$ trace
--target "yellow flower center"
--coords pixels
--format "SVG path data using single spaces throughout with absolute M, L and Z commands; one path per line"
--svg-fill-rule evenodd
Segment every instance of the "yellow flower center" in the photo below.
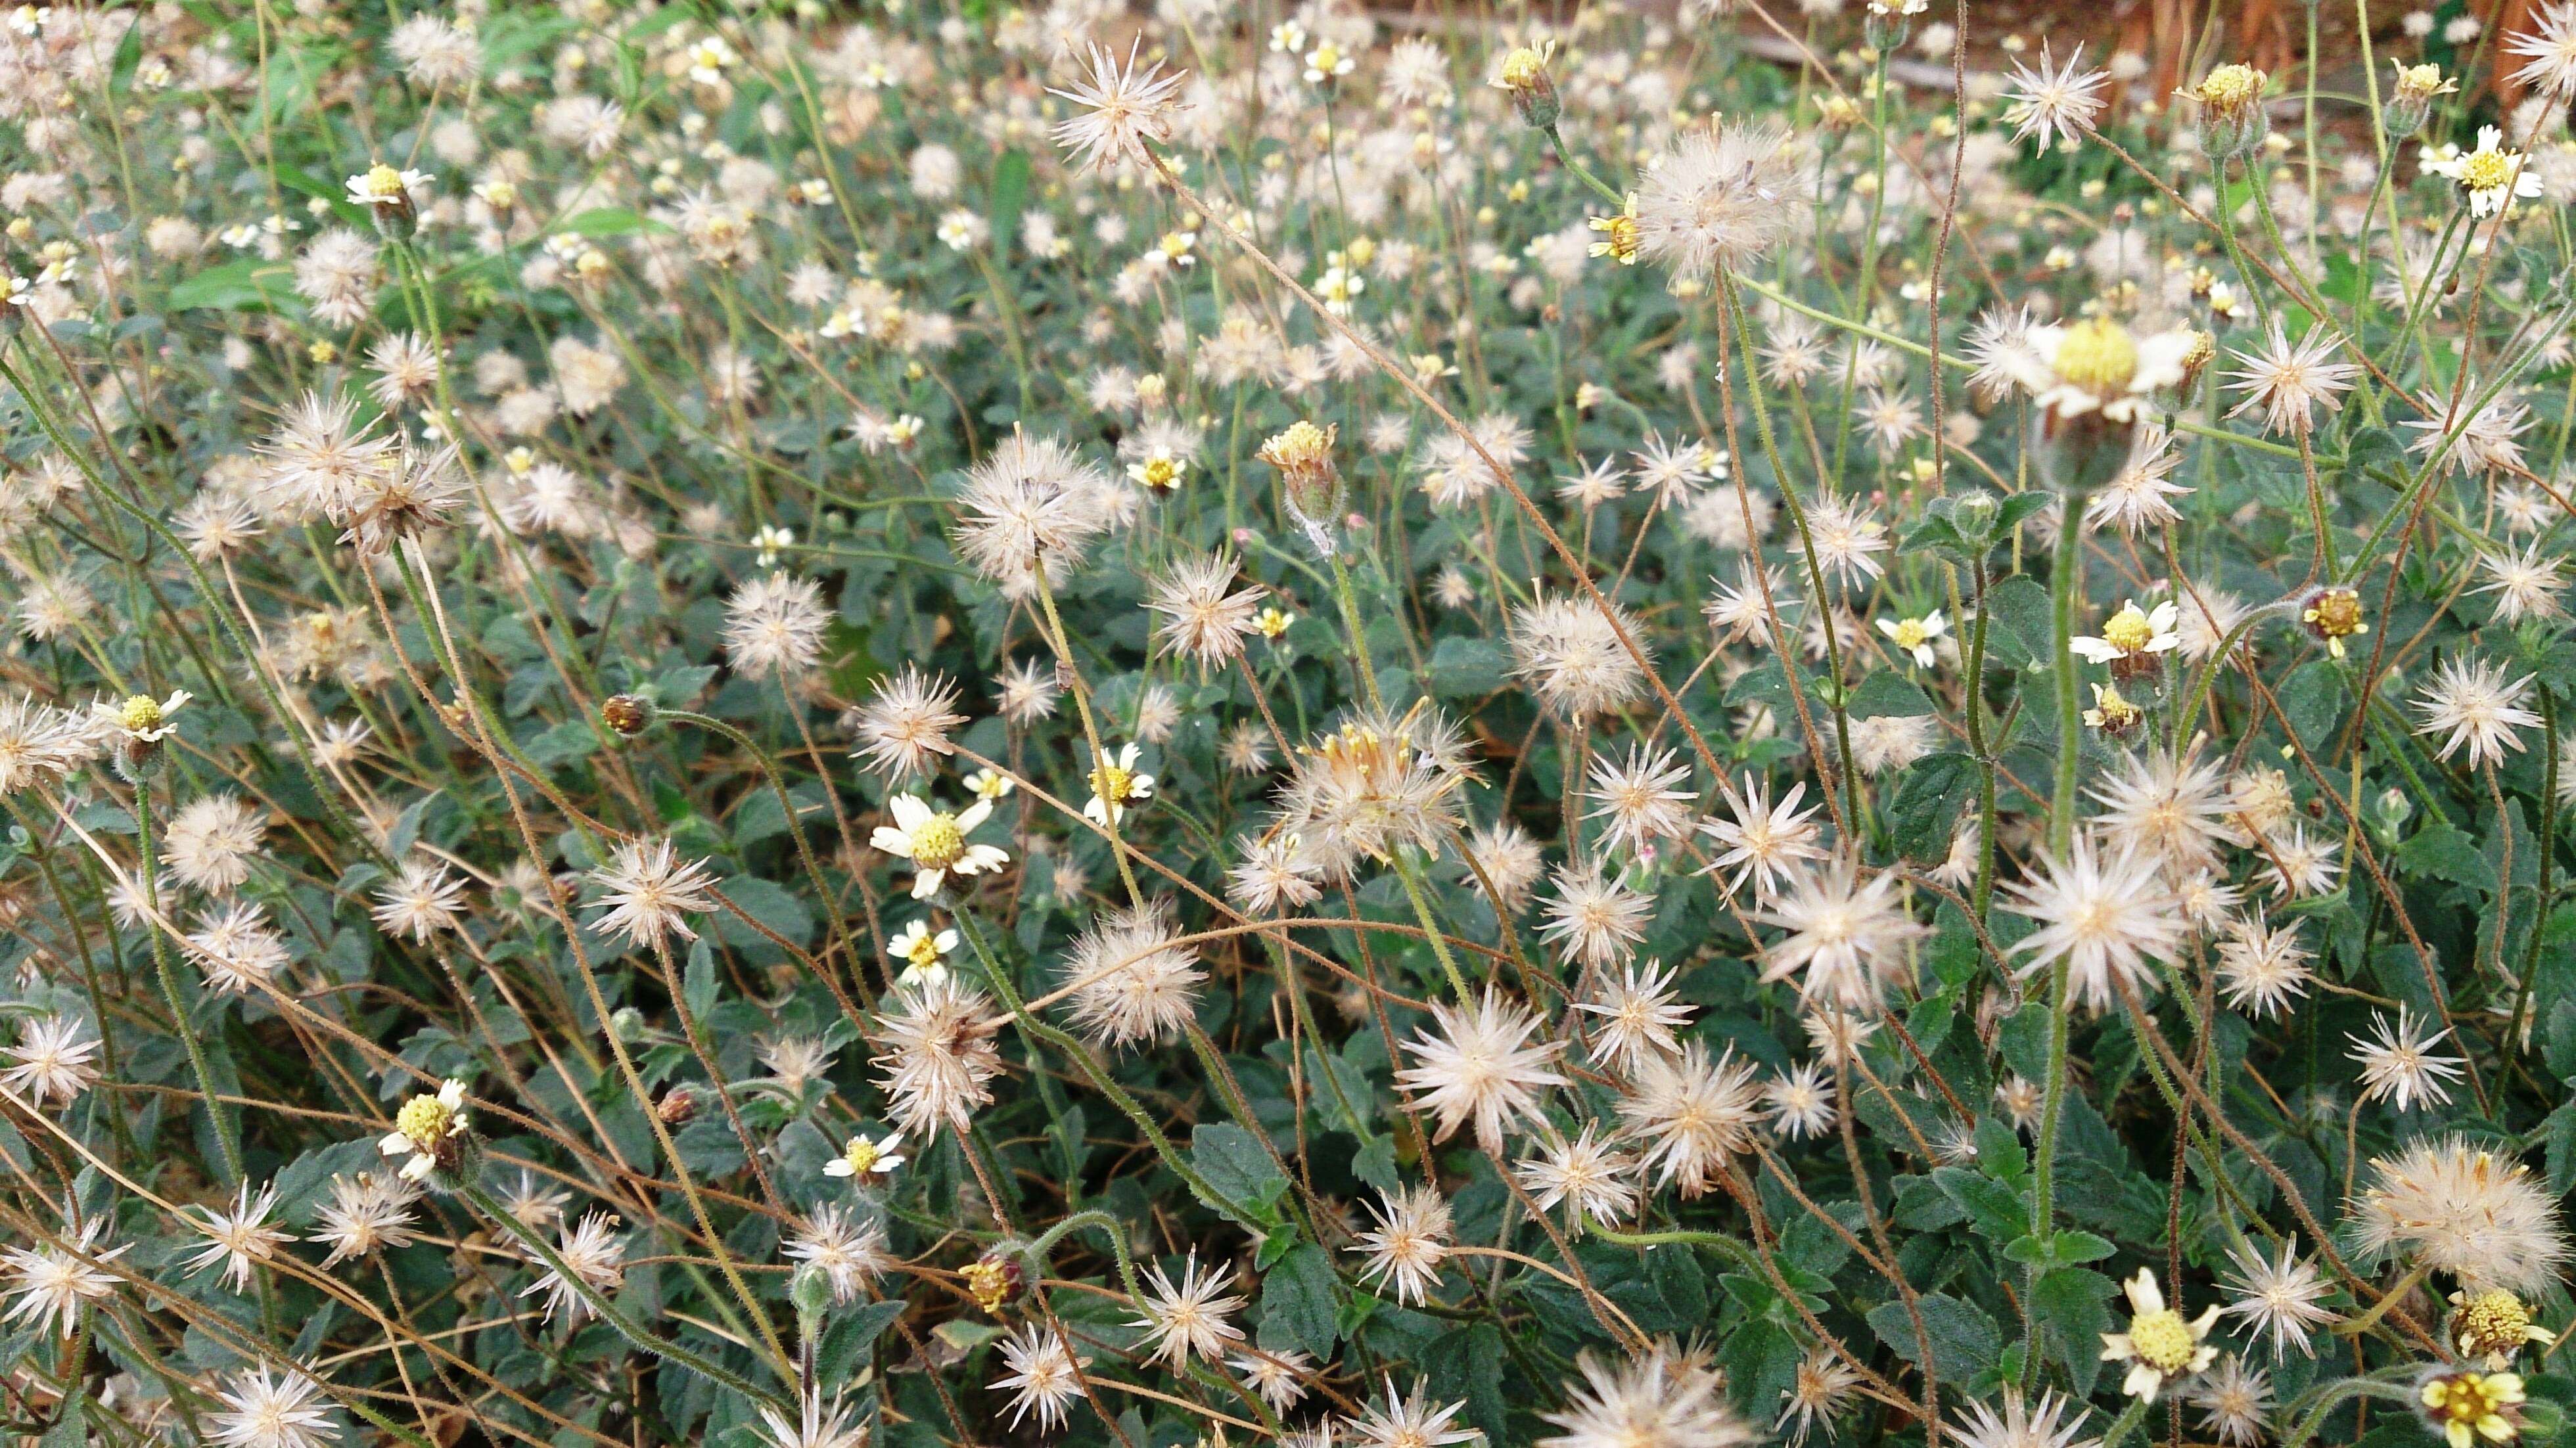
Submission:
M 965 848 L 964 836 L 954 815 L 943 812 L 932 816 L 912 831 L 912 859 L 923 869 L 945 870 L 962 858 Z
M 864 1137 L 854 1137 L 847 1144 L 843 1159 L 855 1175 L 864 1176 L 871 1171 L 881 1155 L 879 1149 Z
M 1260 451 L 1262 459 L 1284 470 L 1316 466 L 1327 458 L 1333 441 L 1332 434 L 1309 421 L 1301 420 L 1268 440 Z
M 2132 605 L 2115 614 L 2104 624 L 2103 639 L 2125 653 L 2136 653 L 2144 650 L 2154 637 L 2149 619 Z
M 2123 729 L 2140 717 L 2142 711 L 2118 692 L 2115 686 L 2095 685 L 2096 707 L 2087 713 L 2087 721 L 2101 728 L 2116 730 Z
M 2500 1442 L 2512 1438 L 2511 1421 L 2503 1417 L 2503 1410 L 2525 1400 L 2522 1382 L 2517 1374 L 2462 1372 L 2433 1378 L 2424 1385 L 2421 1396 L 2424 1406 L 2438 1421 L 2479 1429 Z M 2483 1428 L 2490 1419 L 2505 1430 L 2498 1434 Z
M 1637 255 L 1641 244 L 1638 224 L 1634 217 L 1623 215 L 1590 218 L 1591 229 L 1606 234 L 1606 240 L 1598 245 L 1597 254 L 1609 256 L 1623 263 L 1631 262 Z
M 2347 588 L 2336 588 L 2322 593 L 2304 613 L 2305 620 L 2314 626 L 2319 633 L 2329 638 L 2345 637 L 2364 631 L 2361 600 L 2357 592 Z
M 904 951 L 905 958 L 915 967 L 927 969 L 937 964 L 940 959 L 940 950 L 935 937 L 927 933 L 914 938 Z
M 396 1132 L 421 1151 L 433 1151 L 452 1130 L 457 1120 L 457 1111 L 435 1095 L 423 1094 L 412 1097 L 399 1111 L 395 1122 Z
M 164 712 L 159 702 L 146 695 L 130 696 L 122 705 L 119 714 L 120 723 L 127 731 L 138 733 L 160 728 L 164 721 Z
M 1144 462 L 1141 480 L 1147 485 L 1156 488 L 1170 488 L 1178 483 L 1181 469 L 1176 462 L 1166 457 L 1154 457 Z
M 2136 373 L 2138 358 L 2137 346 L 2125 328 L 2110 318 L 2091 318 L 2077 321 L 2066 328 L 2060 341 L 2055 370 L 2065 382 L 2100 397 L 2124 391 Z
M 1899 622 L 1892 640 L 1901 648 L 1914 649 L 1928 642 L 1930 636 L 1923 622 L 1918 619 L 1904 619 Z
M 2197 1348 L 2197 1342 L 2189 1326 L 2177 1311 L 2167 1308 L 2139 1315 L 2132 1323 L 2129 1336 L 2139 1359 L 2165 1375 L 2178 1375 L 2189 1370 Z
M 2401 69 L 2398 80 L 2398 93 L 2402 98 L 2423 99 L 2440 93 L 2444 81 L 2438 64 L 2425 63 Z
M 1114 804 L 1124 804 L 1134 797 L 1134 772 L 1114 764 L 1102 763 L 1093 770 L 1090 780 L 1094 793 L 1107 802 Z
M 369 197 L 380 200 L 400 199 L 405 193 L 402 173 L 389 165 L 379 162 L 371 167 L 364 177 L 364 190 Z
M 989 1314 L 998 1310 L 1012 1293 L 1008 1264 L 998 1261 L 980 1259 L 964 1268 L 961 1274 L 980 1307 Z
M 1546 59 L 1542 53 L 1530 47 L 1517 47 L 1507 54 L 1499 70 L 1497 85 L 1510 90 L 1521 91 L 1533 88 L 1544 74 Z
M 2475 192 L 2503 189 L 2513 184 L 2519 165 L 2519 157 L 2502 151 L 2480 150 L 2465 156 L 2458 180 L 2464 189 Z
M 1337 46 L 1327 43 L 1317 48 L 1309 57 L 1310 63 L 1314 69 L 1327 74 L 1334 73 L 1341 61 L 1341 54 Z
M 2268 78 L 2264 72 L 2243 64 L 2229 64 L 2213 70 L 2192 93 L 2204 105 L 2225 113 L 2240 111 L 2258 99 Z
M 2481 1356 L 2489 1354 L 2512 1355 L 2527 1341 L 2532 1320 L 2528 1310 L 2510 1290 L 2493 1289 L 2476 1295 L 2461 1306 L 2453 1318 L 2452 1329 L 2455 1342 L 2463 1353 Z

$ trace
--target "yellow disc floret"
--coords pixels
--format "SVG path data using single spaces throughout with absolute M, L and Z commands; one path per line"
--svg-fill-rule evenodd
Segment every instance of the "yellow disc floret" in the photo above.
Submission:
M 2146 648 L 2153 638 L 2153 627 L 2148 617 L 2131 604 L 2124 607 L 2104 623 L 2103 640 L 2126 653 L 2136 653 Z
M 125 700 L 119 711 L 119 722 L 128 733 L 142 734 L 160 728 L 164 722 L 164 710 L 160 702 L 146 695 L 134 695 Z
M 453 1131 L 459 1116 L 458 1110 L 436 1094 L 413 1095 L 400 1109 L 395 1120 L 396 1132 L 421 1151 L 432 1151 Z
M 2468 154 L 2462 159 L 2458 180 L 2463 189 L 2474 192 L 2500 190 L 2513 184 L 2520 166 L 2520 156 L 2493 150 L 2479 150 Z
M 2198 1344 L 2190 1326 L 2176 1310 L 2166 1308 L 2140 1314 L 2132 1321 L 2128 1336 L 2139 1360 L 2169 1376 L 2182 1375 L 2191 1369 Z
M 2427 1380 L 2421 1390 L 2421 1402 L 2452 1448 L 2469 1448 L 2478 1440 L 2500 1444 L 2516 1440 L 2521 1426 L 2519 1409 L 2526 1396 L 2521 1378 L 2517 1374 L 2466 1371 L 2440 1375 Z
M 2114 319 L 2101 317 L 2082 319 L 2064 328 L 2056 358 L 2055 370 L 2066 383 L 2099 397 L 2123 392 L 2137 372 L 2138 350 L 2132 335 Z
M 2202 104 L 2226 115 L 2240 112 L 2257 103 L 2268 80 L 2266 72 L 2240 63 L 2220 66 L 2210 72 L 2190 94 Z
M 1496 87 L 1513 91 L 1524 91 L 1535 87 L 1544 75 L 1548 57 L 1541 49 L 1525 46 L 1513 48 L 1503 59 L 1493 83 Z
M 943 812 L 931 816 L 914 829 L 910 838 L 912 860 L 925 870 L 944 870 L 957 863 L 965 854 L 965 840 L 955 815 Z
M 2463 1356 L 2492 1358 L 2498 1367 L 2534 1338 L 2546 1340 L 2551 1334 L 2535 1328 L 2530 1312 L 2513 1292 L 2499 1288 L 2454 1296 L 2455 1311 L 2451 1320 L 2452 1339 Z

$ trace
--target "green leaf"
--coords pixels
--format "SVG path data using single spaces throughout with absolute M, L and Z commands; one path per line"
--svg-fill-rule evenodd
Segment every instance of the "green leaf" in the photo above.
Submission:
M 1032 169 L 1028 155 L 1016 149 L 1004 152 L 997 160 L 990 189 L 987 217 L 995 241 L 1006 251 L 1015 241 L 1031 183 Z
M 1999 1244 L 2011 1242 L 2027 1233 L 2033 1214 L 2022 1193 L 2006 1184 L 1966 1168 L 1944 1166 L 1931 1173 L 1936 1186 L 1965 1213 L 1977 1230 Z
M 2473 837 L 2445 820 L 2433 819 L 2401 845 L 2395 853 L 2400 864 L 2409 874 L 2423 874 L 2492 894 L 2496 884 L 2495 873 Z
M 2107 1303 L 2117 1288 L 2110 1278 L 2085 1268 L 2071 1267 L 2048 1272 L 2033 1286 L 2031 1315 L 2045 1356 L 2061 1365 L 2070 1377 L 2073 1390 L 2079 1397 L 2089 1394 L 2100 1369 L 2101 1335 L 2111 1327 Z
M 1904 771 L 1894 796 L 1884 806 L 1893 848 L 1908 859 L 1927 861 L 1946 856 L 1959 815 L 1977 798 L 1981 780 L 1975 761 L 1964 753 L 1946 752 L 1924 757 Z
M 2019 670 L 2052 660 L 2054 651 L 2051 604 L 2047 591 L 2031 578 L 2017 575 L 2003 580 L 1988 590 L 1988 601 L 1996 627 L 1990 627 L 1987 646 L 1989 660 L 2002 667 Z
M 1192 1165 L 1214 1190 L 1256 1215 L 1254 1220 L 1242 1223 L 1264 1231 L 1277 1222 L 1275 1207 L 1290 1185 L 1261 1141 L 1244 1128 L 1230 1123 L 1203 1123 L 1192 1133 Z
M 223 311 L 270 310 L 292 295 L 291 267 L 248 257 L 208 268 L 178 282 L 171 289 L 164 304 L 172 311 L 203 309 Z
M 1339 1308 L 1337 1285 L 1330 1258 L 1323 1248 L 1311 1242 L 1300 1242 L 1290 1249 L 1263 1279 L 1258 1344 L 1266 1350 L 1301 1349 L 1320 1361 L 1330 1359 L 1337 1337 Z
M 2044 1237 L 2026 1233 L 2013 1239 L 2004 1247 L 2004 1255 L 2010 1260 L 2047 1270 L 2105 1259 L 2117 1250 L 2111 1242 L 2091 1233 L 2073 1229 L 2054 1231 Z
M 2277 692 L 2284 720 L 2297 737 L 2312 750 L 2319 749 L 2345 716 L 2349 707 L 2340 666 L 2319 659 L 2294 669 L 2280 685 Z
M 1918 685 L 1893 670 L 1881 670 L 1864 678 L 1847 700 L 1847 712 L 1854 718 L 1889 716 L 1921 716 L 1935 713 L 1932 703 Z
M 1506 647 L 1496 639 L 1451 636 L 1439 640 L 1430 659 L 1428 681 L 1431 693 L 1443 699 L 1475 699 L 1504 688 L 1510 658 Z
M 1446 1334 L 1433 1341 L 1422 1355 L 1421 1366 L 1431 1382 L 1440 1386 L 1440 1394 L 1452 1399 L 1464 1393 L 1468 1420 L 1485 1433 L 1488 1445 L 1499 1445 L 1511 1441 L 1506 1435 L 1506 1413 L 1501 1388 L 1503 1380 L 1503 1343 L 1499 1330 L 1491 1323 L 1481 1322 Z
M 702 1021 L 715 1009 L 719 984 L 712 951 L 708 941 L 702 936 L 692 943 L 684 973 L 683 998 L 692 1015 Z
M 824 1331 L 817 1356 L 818 1376 L 827 1381 L 848 1382 L 857 1377 L 863 1368 L 866 1354 L 880 1336 L 902 1315 L 908 1305 L 902 1298 L 861 1304 Z
M 2563 1195 L 2571 1183 L 2576 1183 L 2576 1100 L 2570 1100 L 2554 1109 L 2545 1122 L 2545 1161 L 2550 1190 L 2553 1196 Z
M 593 238 L 611 237 L 638 233 L 667 234 L 672 230 L 668 225 L 625 207 L 603 207 L 584 211 L 559 223 L 553 228 L 555 232 Z
M 1915 1302 L 1923 1321 L 1923 1337 L 1929 1340 L 1933 1369 L 1945 1378 L 1969 1381 L 1992 1367 L 2003 1342 L 1993 1318 L 1974 1305 L 1943 1293 L 1920 1295 Z M 1869 1311 L 1865 1318 L 1882 1341 L 1903 1359 L 1922 1367 L 1922 1341 L 1917 1337 L 1912 1316 L 1903 1300 L 1892 1300 Z
M 814 923 L 809 907 L 798 896 L 769 881 L 746 875 L 726 880 L 721 887 L 725 895 L 748 916 L 800 947 L 812 939 Z M 727 911 L 714 917 L 720 934 L 730 943 L 743 947 L 771 944 L 761 934 Z

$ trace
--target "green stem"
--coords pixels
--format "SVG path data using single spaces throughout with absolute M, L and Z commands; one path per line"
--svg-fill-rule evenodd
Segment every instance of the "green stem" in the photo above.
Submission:
M 146 922 L 160 989 L 172 1017 L 173 1029 L 182 1041 L 206 1108 L 226 1174 L 226 1187 L 246 1180 L 240 1151 L 210 1073 L 200 1036 L 192 1027 L 178 987 L 173 959 L 161 921 L 157 882 L 158 861 L 151 821 L 151 786 L 147 778 L 136 777 L 134 784 L 142 890 L 152 919 Z
M 1443 932 L 1430 907 L 1411 856 L 1404 847 L 1398 846 L 1390 855 L 1391 866 L 1402 884 L 1435 955 L 1462 1005 L 1472 1003 L 1471 989 L 1446 943 Z

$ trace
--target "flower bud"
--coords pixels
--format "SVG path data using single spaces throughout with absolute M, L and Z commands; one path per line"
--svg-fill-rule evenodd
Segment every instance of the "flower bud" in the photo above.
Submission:
M 1491 85 L 1508 93 L 1521 117 L 1530 128 L 1544 130 L 1556 126 L 1562 114 L 1562 99 L 1546 66 L 1554 48 L 1552 42 L 1539 47 L 1519 46 L 1504 55 Z
M 2421 129 L 2429 118 L 2434 100 L 2439 96 L 2457 92 L 2456 82 L 2444 78 L 2437 64 L 2428 62 L 2408 67 L 2402 60 L 2392 60 L 2396 70 L 2395 87 L 2381 110 L 2382 131 L 2392 141 L 2408 138 Z
M 2239 63 L 2216 67 L 2198 85 L 2179 93 L 2199 104 L 2199 141 L 2205 153 L 2215 160 L 2242 159 L 2260 149 L 2269 131 L 2269 120 L 2261 97 L 2269 76 L 2264 71 Z
M 795 1270 L 791 1278 L 790 1297 L 799 1319 L 800 1332 L 807 1337 L 815 1335 L 819 1328 L 821 1316 L 832 1303 L 834 1294 L 829 1274 L 809 1261 Z
M 1338 428 L 1301 420 L 1266 441 L 1255 456 L 1278 470 L 1287 506 L 1321 554 L 1330 556 L 1335 547 L 1328 520 L 1340 508 L 1342 482 L 1333 453 Z
M 1972 544 L 1982 543 L 1990 539 L 2001 505 L 1993 494 L 1980 490 L 1958 494 L 1950 500 L 1949 509 L 1952 524 L 1962 538 Z
M 618 694 L 607 699 L 601 706 L 601 721 L 610 731 L 623 738 L 633 738 L 645 731 L 654 718 L 654 706 L 648 698 L 634 694 Z

